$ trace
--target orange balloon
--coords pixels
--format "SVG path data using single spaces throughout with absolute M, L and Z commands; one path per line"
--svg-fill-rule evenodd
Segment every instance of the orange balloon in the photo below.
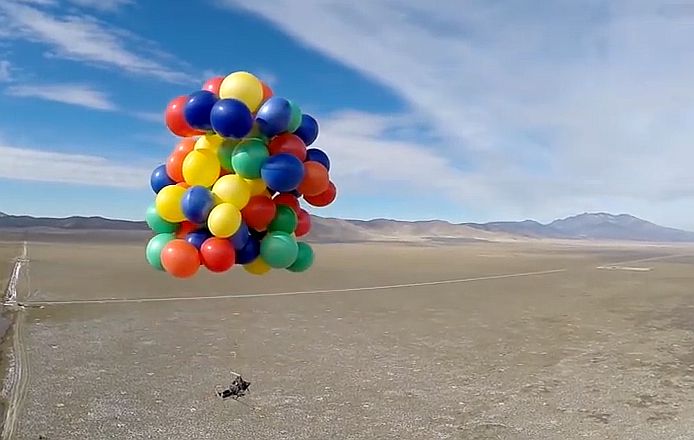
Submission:
M 328 189 L 321 193 L 317 195 L 313 196 L 304 196 L 304 200 L 309 204 L 316 207 L 324 207 L 329 205 L 336 199 L 337 191 L 336 186 L 330 181 Z
M 181 140 L 174 149 L 167 159 L 166 166 L 167 175 L 173 180 L 178 183 L 183 182 L 182 167 L 183 161 L 189 152 L 193 150 L 197 138 L 190 137 Z
M 188 137 L 181 140 L 177 143 L 172 152 L 172 154 L 181 154 L 185 155 L 194 149 L 194 147 L 199 137 L 195 136 L 196 137 Z
M 304 169 L 305 171 L 303 179 L 297 189 L 305 196 L 315 196 L 322 193 L 328 189 L 330 181 L 329 180 L 328 170 L 320 163 L 316 161 L 308 161 L 304 163 Z
M 262 88 L 263 94 L 262 101 L 264 102 L 266 101 L 274 95 L 273 91 L 265 82 L 261 81 Z
M 162 250 L 161 255 L 161 262 L 166 272 L 178 278 L 189 278 L 196 274 L 200 268 L 201 262 L 198 250 L 193 245 L 182 239 L 174 239 L 166 244 Z

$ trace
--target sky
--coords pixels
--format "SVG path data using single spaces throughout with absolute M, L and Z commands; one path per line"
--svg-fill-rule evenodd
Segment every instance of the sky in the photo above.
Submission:
M 587 211 L 628 213 L 669 226 L 694 228 L 694 2 L 649 0 L 439 0 L 371 0 L 365 3 L 348 0 L 6 0 L 0 1 L 0 212 L 49 216 L 94 215 L 140 220 L 155 196 L 148 184 L 151 170 L 162 163 L 177 142 L 164 125 L 163 113 L 169 99 L 198 90 L 207 78 L 245 69 L 271 84 L 276 94 L 293 100 L 320 122 L 320 135 L 315 145 L 331 155 L 331 178 L 338 187 L 338 199 L 330 207 L 310 209 L 317 215 L 350 218 L 444 219 L 455 222 L 535 219 L 543 222 Z

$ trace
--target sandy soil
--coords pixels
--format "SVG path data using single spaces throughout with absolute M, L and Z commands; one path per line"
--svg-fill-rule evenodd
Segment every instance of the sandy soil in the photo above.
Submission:
M 694 254 L 694 249 L 655 247 L 624 248 L 479 244 L 455 247 L 413 247 L 390 245 L 318 245 L 315 270 L 304 276 L 281 273 L 258 279 L 239 271 L 220 276 L 205 275 L 188 282 L 172 281 L 148 270 L 139 246 L 30 245 L 31 290 L 20 293 L 21 298 L 37 301 L 259 293 L 401 284 L 561 269 L 565 271 L 540 275 L 474 280 L 461 283 L 304 295 L 145 303 L 52 305 L 23 311 L 22 341 L 26 389 L 15 430 L 17 439 L 80 439 L 84 438 L 151 439 L 500 439 L 507 440 L 601 439 L 690 439 L 694 428 L 694 293 L 694 257 L 658 259 L 666 255 Z M 239 402 L 218 400 L 213 386 L 228 382 L 230 369 L 252 381 L 251 393 Z M 603 270 L 597 266 L 650 267 L 650 271 Z

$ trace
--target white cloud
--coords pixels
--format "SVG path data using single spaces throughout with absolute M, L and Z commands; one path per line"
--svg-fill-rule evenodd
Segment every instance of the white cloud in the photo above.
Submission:
M 98 156 L 82 155 L 13 147 L 0 144 L 0 155 L 3 159 L 0 163 L 0 178 L 30 181 L 76 184 L 90 186 L 101 186 L 119 188 L 147 188 L 151 170 L 129 164 L 120 164 Z
M 387 133 L 403 125 L 408 120 L 399 116 L 389 117 L 381 115 L 350 111 L 337 114 L 320 121 L 320 134 L 317 143 L 331 157 L 331 177 L 339 187 L 355 191 L 373 192 L 373 188 L 383 183 L 397 183 L 399 188 L 418 189 L 420 180 L 413 177 L 421 174 L 422 170 L 437 178 L 427 181 L 429 190 L 441 191 L 453 196 L 461 195 L 472 189 L 468 176 L 459 171 L 447 160 L 441 156 L 434 155 L 412 142 L 389 139 Z
M 93 17 L 85 15 L 65 15 L 59 16 L 41 9 L 24 4 L 15 0 L 3 0 L 0 4 L 0 32 L 4 38 L 19 38 L 47 45 L 53 50 L 46 55 L 86 62 L 117 69 L 133 74 L 158 78 L 165 81 L 176 83 L 193 82 L 194 78 L 178 69 L 171 68 L 166 65 L 175 62 L 173 57 L 155 48 L 152 42 L 144 40 L 125 30 L 113 27 Z M 137 51 L 128 47 L 138 47 Z
M 80 84 L 42 84 L 39 86 L 18 85 L 7 88 L 6 93 L 11 96 L 36 98 L 89 108 L 99 110 L 104 110 L 108 111 L 117 110 L 117 106 L 111 102 L 108 96 L 103 92 L 88 85 Z
M 537 1 L 503 2 L 444 0 L 433 6 L 418 0 L 377 0 L 366 2 L 307 0 L 220 0 L 229 7 L 246 9 L 263 17 L 305 44 L 394 90 L 407 102 L 418 120 L 432 125 L 444 141 L 436 153 L 466 167 L 455 174 L 456 181 L 473 182 L 475 189 L 485 196 L 467 199 L 480 208 L 478 220 L 532 217 L 544 220 L 585 210 L 627 211 L 657 220 L 694 227 L 694 204 L 694 150 L 691 146 L 694 135 L 694 89 L 690 84 L 694 69 L 694 11 L 669 12 L 658 2 L 643 0 Z M 409 146 L 433 152 L 427 145 Z M 369 138 L 380 146 L 381 137 Z

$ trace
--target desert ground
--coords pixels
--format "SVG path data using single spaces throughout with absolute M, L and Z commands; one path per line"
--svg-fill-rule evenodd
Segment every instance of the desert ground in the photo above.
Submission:
M 428 246 L 388 244 L 315 245 L 317 261 L 309 273 L 278 272 L 259 278 L 237 269 L 222 275 L 202 274 L 191 280 L 175 280 L 146 266 L 142 244 L 28 243 L 28 275 L 20 278 L 18 298 L 28 306 L 17 313 L 13 336 L 20 379 L 13 392 L 16 416 L 9 417 L 14 439 L 455 439 L 552 440 L 559 439 L 690 440 L 694 428 L 694 248 L 612 244 L 492 243 Z M 237 402 L 220 400 L 214 393 L 215 385 L 227 385 L 232 370 L 251 382 L 251 393 Z M 4 272 L 10 271 L 11 252 L 21 252 L 20 244 L 0 249 Z
M 0 285 L 4 287 L 6 286 L 14 265 L 14 260 L 21 252 L 22 245 L 19 243 L 10 243 L 0 242 Z

